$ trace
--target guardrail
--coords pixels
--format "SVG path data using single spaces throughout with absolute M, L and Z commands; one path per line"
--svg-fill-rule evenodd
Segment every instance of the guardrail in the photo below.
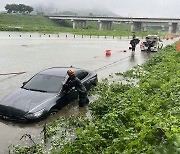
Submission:
M 23 34 L 13 34 L 3 35 L 3 37 L 0 36 L 0 38 L 6 38 L 4 37 L 13 38 L 40 38 L 44 39 L 51 38 L 57 38 L 55 39 L 62 38 L 72 38 L 76 39 L 74 38 L 90 39 L 92 38 L 93 39 L 101 39 L 99 38 L 108 39 L 132 39 L 132 36 L 111 36 L 103 35 L 105 36 L 95 35 L 84 35 L 68 34 L 25 34 L 21 33 Z M 177 37 L 179 37 L 179 35 L 174 35 L 170 36 L 165 36 L 161 37 L 161 39 L 165 39 L 168 40 L 173 39 Z M 143 39 L 146 37 L 144 36 L 138 36 L 139 39 Z

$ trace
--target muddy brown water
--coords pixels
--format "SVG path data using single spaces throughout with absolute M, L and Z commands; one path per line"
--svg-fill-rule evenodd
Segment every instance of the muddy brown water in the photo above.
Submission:
M 129 40 L 131 39 L 125 38 L 100 37 L 92 36 L 91 38 L 87 36 L 82 37 L 80 36 L 76 36 L 69 34 L 49 35 L 30 33 L 0 32 L 0 74 L 3 74 L 17 72 L 27 72 L 19 75 L 0 75 L 0 101 L 5 96 L 21 86 L 23 82 L 27 80 L 36 73 L 42 70 L 50 67 L 63 66 L 73 66 L 97 71 L 99 80 L 117 72 L 123 72 L 138 64 L 139 65 L 146 61 L 154 53 L 141 52 L 138 44 L 134 56 L 129 49 Z M 19 124 L 0 120 L 0 153 L 8 153 L 8 146 L 15 144 L 22 144 L 25 139 L 19 140 L 25 134 L 31 134 L 32 138 L 36 141 L 40 138 L 43 125 L 47 120 L 38 123 L 28 124 Z M 87 106 L 83 108 L 78 108 L 77 102 L 73 102 L 59 111 L 58 116 L 69 116 L 73 115 L 77 116 L 81 115 L 90 116 L 90 112 Z M 178 38 L 171 40 L 164 40 L 165 45 L 175 42 Z M 111 50 L 111 55 L 107 57 L 105 54 L 106 50 Z M 90 101 L 93 101 L 93 97 L 90 97 Z

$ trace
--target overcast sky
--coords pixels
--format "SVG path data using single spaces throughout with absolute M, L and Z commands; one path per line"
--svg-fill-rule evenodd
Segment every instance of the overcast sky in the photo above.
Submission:
M 130 16 L 135 17 L 162 17 L 167 18 L 165 17 L 179 18 L 180 16 L 180 0 L 0 0 L 0 11 L 3 11 L 6 4 L 23 4 L 28 5 L 34 7 L 39 5 L 43 7 L 43 6 L 48 7 L 53 10 L 53 9 L 59 12 L 64 11 L 78 10 L 87 9 L 106 10 L 111 11 L 117 14 L 118 15 L 126 17 Z

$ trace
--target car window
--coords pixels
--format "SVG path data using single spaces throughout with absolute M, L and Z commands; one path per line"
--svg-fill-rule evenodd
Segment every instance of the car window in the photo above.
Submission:
M 64 77 L 57 76 L 47 75 L 42 74 L 38 74 L 36 75 L 28 82 L 22 87 L 25 89 L 27 89 L 37 91 L 54 92 L 59 92 L 62 87 L 62 83 L 64 79 Z
M 85 78 L 88 74 L 88 72 L 84 71 L 81 71 L 77 72 L 76 76 L 81 80 Z

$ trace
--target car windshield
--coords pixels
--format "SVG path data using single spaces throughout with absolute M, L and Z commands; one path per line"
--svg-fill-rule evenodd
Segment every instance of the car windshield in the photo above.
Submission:
M 55 93 L 59 92 L 62 87 L 62 83 L 64 79 L 64 77 L 56 76 L 42 74 L 38 74 L 36 75 L 28 82 L 23 86 L 24 89 L 36 91 L 46 92 L 50 92 Z
M 147 38 L 146 36 L 146 41 L 158 41 L 158 37 L 152 36 L 148 36 Z

